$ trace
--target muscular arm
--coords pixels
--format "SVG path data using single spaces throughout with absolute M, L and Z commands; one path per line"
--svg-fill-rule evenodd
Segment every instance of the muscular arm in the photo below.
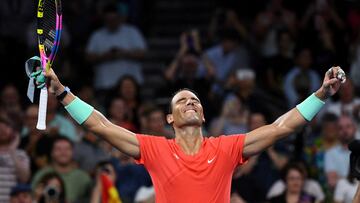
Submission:
M 297 109 L 295 107 L 280 117 L 274 122 L 271 124 L 263 126 L 248 133 L 247 134 L 244 147 L 243 154 L 244 157 L 249 157 L 259 153 L 265 149 L 272 145 L 278 140 L 285 137 L 290 134 L 296 131 L 297 128 L 306 124 L 306 121 Z
M 273 144 L 278 140 L 285 137 L 294 132 L 300 127 L 308 123 L 298 110 L 297 108 L 294 108 L 289 111 L 280 117 L 275 121 L 271 124 L 261 127 L 250 132 L 246 135 L 245 142 L 243 152 L 243 157 L 249 157 L 259 153 Z M 339 71 L 343 71 L 338 67 L 332 67 L 325 75 L 324 80 L 322 85 L 320 89 L 315 92 L 315 96 L 319 98 L 324 101 L 330 96 L 334 95 L 338 91 L 342 79 L 337 78 Z
M 122 152 L 132 157 L 136 158 L 140 157 L 139 143 L 134 133 L 127 130 L 123 128 L 113 124 L 107 119 L 98 111 L 94 110 L 84 123 L 82 125 L 90 131 L 96 134 L 107 141 L 111 144 L 117 148 Z M 65 90 L 64 86 L 60 82 L 55 74 L 51 68 L 45 75 L 50 80 L 50 90 L 48 90 L 56 95 L 58 95 Z M 71 103 L 75 99 L 75 95 L 68 93 L 61 103 L 65 106 Z

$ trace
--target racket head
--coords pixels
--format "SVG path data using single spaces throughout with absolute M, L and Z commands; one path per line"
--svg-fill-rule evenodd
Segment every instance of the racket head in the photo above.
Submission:
M 38 43 L 39 49 L 42 65 L 43 70 L 49 69 L 54 60 L 60 43 L 60 39 L 62 27 L 62 8 L 60 0 L 38 0 L 37 17 L 37 29 Z

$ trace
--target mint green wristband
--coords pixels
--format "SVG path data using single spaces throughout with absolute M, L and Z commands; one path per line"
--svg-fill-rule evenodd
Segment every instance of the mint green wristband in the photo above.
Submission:
M 65 107 L 65 108 L 71 116 L 77 123 L 81 125 L 82 123 L 86 121 L 93 111 L 94 109 L 92 106 L 83 101 L 77 97 L 71 102 L 71 103 L 66 106 Z
M 313 94 L 309 96 L 309 97 L 299 104 L 296 107 L 304 118 L 308 121 L 311 121 L 316 114 L 320 111 L 323 106 L 324 106 L 325 102 L 315 96 L 314 92 Z

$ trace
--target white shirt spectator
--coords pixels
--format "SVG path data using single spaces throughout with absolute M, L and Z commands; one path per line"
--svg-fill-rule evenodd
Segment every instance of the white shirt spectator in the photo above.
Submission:
M 236 49 L 226 54 L 225 54 L 221 45 L 217 45 L 207 50 L 206 53 L 209 58 L 213 64 L 215 69 L 215 74 L 218 80 L 222 81 L 226 80 L 227 77 L 229 73 L 233 70 L 240 68 L 247 68 L 249 65 L 249 58 L 248 51 L 242 46 L 241 45 Z M 200 76 L 202 76 L 206 75 L 206 69 L 202 63 L 200 66 L 199 72 Z
M 336 202 L 345 203 L 352 203 L 352 201 L 355 195 L 358 185 L 358 181 L 356 180 L 355 179 L 354 183 L 350 183 L 347 179 L 343 178 L 344 179 L 340 179 L 336 185 L 334 195 L 334 199 Z
M 350 151 L 346 148 L 339 144 L 338 144 L 325 152 L 324 163 L 324 169 L 326 173 L 331 172 L 337 172 L 338 176 L 343 178 L 347 177 L 349 171 L 350 155 Z
M 87 49 L 88 53 L 102 54 L 109 51 L 114 48 L 126 50 L 145 50 L 146 46 L 145 39 L 137 28 L 133 26 L 126 24 L 122 24 L 116 31 L 112 32 L 108 31 L 106 28 L 102 28 L 97 31 L 91 36 Z M 95 66 L 95 89 L 108 89 L 115 85 L 118 80 L 123 76 L 128 74 L 133 76 L 140 84 L 143 82 L 143 78 L 141 64 L 135 61 L 126 59 L 117 59 L 117 60 L 106 62 L 100 63 Z
M 319 201 L 322 202 L 325 198 L 324 192 L 323 191 L 320 185 L 317 181 L 311 179 L 307 179 L 304 184 L 304 190 L 306 193 L 311 195 L 315 197 L 317 202 Z M 267 199 L 277 196 L 281 194 L 285 191 L 285 184 L 283 180 L 278 180 L 272 185 L 267 194 Z

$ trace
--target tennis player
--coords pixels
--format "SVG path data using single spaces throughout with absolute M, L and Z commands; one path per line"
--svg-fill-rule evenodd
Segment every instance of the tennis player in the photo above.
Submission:
M 115 125 L 108 121 L 102 114 L 70 92 L 69 88 L 63 86 L 51 68 L 45 75 L 50 83 L 50 92 L 56 95 L 69 113 L 79 124 L 106 140 L 124 153 L 136 159 L 137 163 L 144 165 L 150 173 L 155 188 L 156 202 L 161 203 L 211 203 L 219 203 L 230 202 L 230 189 L 233 171 L 237 166 L 245 163 L 248 158 L 259 153 L 279 140 L 296 131 L 300 127 L 311 121 L 324 104 L 326 99 L 337 92 L 341 84 L 345 79 L 345 72 L 339 67 L 332 67 L 326 72 L 322 86 L 305 100 L 270 124 L 259 128 L 245 134 L 222 136 L 214 138 L 207 138 L 202 135 L 202 126 L 205 121 L 202 105 L 196 94 L 188 90 L 181 90 L 174 95 L 171 101 L 171 112 L 167 116 L 167 122 L 172 125 L 175 132 L 175 138 L 167 140 L 163 137 L 137 134 Z

